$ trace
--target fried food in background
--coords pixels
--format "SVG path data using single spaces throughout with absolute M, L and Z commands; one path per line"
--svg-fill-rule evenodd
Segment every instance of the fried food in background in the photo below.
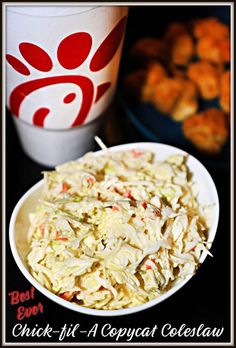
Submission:
M 164 35 L 164 39 L 168 44 L 174 41 L 178 36 L 188 33 L 188 31 L 187 26 L 180 22 L 173 22 L 171 23 L 170 23 L 166 30 Z
M 163 65 L 157 62 L 155 63 L 150 63 L 147 68 L 146 73 L 146 77 L 144 81 L 143 80 L 142 88 L 141 99 L 144 101 L 152 101 L 155 87 L 156 86 L 166 77 L 167 77 L 167 72 Z
M 230 111 L 230 71 L 228 70 L 224 72 L 223 72 L 220 79 L 220 104 L 224 111 L 229 113 Z
M 220 40 L 209 36 L 205 36 L 201 38 L 197 41 L 196 47 L 197 53 L 200 58 L 204 60 L 207 60 L 214 63 L 228 63 L 230 60 L 230 42 L 229 38 L 222 39 Z
M 192 58 L 194 54 L 194 43 L 192 38 L 186 26 L 179 22 L 174 22 L 169 25 L 164 36 L 164 39 L 167 44 L 168 50 L 168 58 L 171 63 L 178 65 L 186 65 Z
M 154 87 L 153 92 L 152 101 L 154 106 L 160 111 L 164 113 L 170 113 L 174 107 L 178 99 L 181 95 L 182 86 L 181 82 L 177 79 L 171 78 L 165 78 L 162 80 Z
M 158 110 L 164 113 L 170 114 L 171 117 L 177 121 L 181 121 L 190 115 L 196 112 L 198 107 L 197 94 L 197 88 L 193 82 L 185 79 L 172 77 L 168 77 L 165 70 L 162 65 L 156 64 L 151 66 L 149 71 L 147 73 L 142 90 L 142 99 L 144 102 L 148 101 L 152 103 Z
M 141 100 L 145 102 L 150 102 L 160 111 L 164 113 L 168 113 L 177 121 L 181 121 L 190 115 L 196 112 L 198 106 L 196 85 L 190 80 L 179 78 L 175 78 L 168 77 L 166 69 L 159 63 L 151 63 L 146 70 L 142 69 L 133 72 L 126 76 L 124 83 L 127 95 L 137 100 Z
M 222 110 L 212 108 L 200 113 L 195 114 L 186 119 L 183 123 L 183 131 L 185 136 L 189 140 L 200 150 L 210 154 L 216 154 L 220 152 L 223 146 L 226 142 L 228 137 L 229 132 L 227 124 L 226 116 Z
M 191 60 L 194 54 L 194 43 L 192 37 L 188 34 L 183 34 L 179 36 L 178 36 L 175 41 L 171 44 L 170 49 L 170 58 L 173 63 L 179 65 L 184 65 L 188 64 Z
M 188 23 L 172 22 L 167 28 L 162 38 L 158 39 L 148 37 L 138 40 L 131 49 L 129 56 L 134 67 L 135 63 L 139 63 L 140 69 L 128 75 L 125 79 L 126 94 L 143 102 L 149 102 L 160 112 L 167 115 L 176 121 L 181 122 L 185 136 L 200 150 L 213 154 L 218 153 L 228 138 L 228 129 L 230 117 L 230 73 L 226 64 L 230 63 L 230 34 L 228 26 L 220 22 L 217 18 L 210 17 L 203 19 L 198 19 Z M 218 104 L 223 110 L 211 109 L 198 113 L 199 101 L 214 99 L 218 97 Z
M 149 64 L 146 69 L 142 69 L 136 70 L 128 74 L 124 79 L 124 85 L 126 94 L 130 97 L 137 100 L 142 100 L 146 102 L 152 100 L 154 88 L 163 78 L 167 77 L 167 72 L 161 63 L 155 62 Z
M 196 85 L 190 80 L 182 79 L 180 79 L 181 90 L 181 94 L 179 98 L 170 113 L 172 118 L 177 121 L 182 121 L 193 114 L 198 110 L 198 94 Z
M 230 43 L 229 30 L 228 26 L 222 23 L 216 18 L 205 18 L 207 19 L 196 20 L 193 24 L 193 33 L 197 39 L 196 48 L 197 54 L 201 59 L 210 61 L 211 62 L 219 64 L 222 63 L 228 63 L 230 60 Z
M 219 84 L 220 78 L 219 69 L 213 65 L 208 62 L 204 61 L 200 61 L 198 62 L 189 64 L 187 72 L 188 77 L 193 81 L 195 82 L 199 89 L 201 96 L 205 99 L 211 99 L 215 98 L 219 96 L 220 90 Z
M 166 46 L 163 40 L 158 39 L 150 37 L 144 37 L 137 41 L 132 47 L 129 53 L 130 58 L 135 62 L 142 64 L 146 64 L 148 62 L 153 59 L 157 59 L 164 60 L 166 56 Z
M 197 39 L 208 36 L 214 38 L 218 40 L 225 39 L 229 38 L 229 30 L 228 26 L 219 21 L 217 18 L 213 17 L 207 17 L 209 18 L 202 19 L 198 19 L 194 21 L 193 22 L 193 34 Z

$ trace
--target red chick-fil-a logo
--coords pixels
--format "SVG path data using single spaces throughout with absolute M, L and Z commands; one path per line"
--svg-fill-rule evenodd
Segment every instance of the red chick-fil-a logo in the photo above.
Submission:
M 16 318 L 19 320 L 23 320 L 24 318 L 28 318 L 32 316 L 32 315 L 35 316 L 40 313 L 43 313 L 43 306 L 41 302 L 35 305 L 29 306 L 25 306 L 20 304 L 30 300 L 34 300 L 35 298 L 35 288 L 32 286 L 30 289 L 23 292 L 15 291 L 9 292 L 8 295 L 10 298 L 10 304 L 13 305 L 19 305 L 17 308 L 16 314 Z
M 13 115 L 20 118 L 20 111 L 24 102 L 28 100 L 31 94 L 49 87 L 51 91 L 61 84 L 69 84 L 69 91 L 64 95 L 64 91 L 59 93 L 58 105 L 65 109 L 65 116 L 67 108 L 70 104 L 74 104 L 77 111 L 70 123 L 68 122 L 67 127 L 75 127 L 84 124 L 92 106 L 98 102 L 112 86 L 112 81 L 108 80 L 100 81 L 97 85 L 95 76 L 107 66 L 112 60 L 121 44 L 124 33 L 127 17 L 123 16 L 120 20 L 99 45 L 91 57 L 89 56 L 94 45 L 93 39 L 91 34 L 86 32 L 74 32 L 61 39 L 54 51 L 58 62 L 53 62 L 53 57 L 44 48 L 33 42 L 20 42 L 18 48 L 22 58 L 20 59 L 9 53 L 6 54 L 6 60 L 16 73 L 25 76 L 32 76 L 28 66 L 42 73 L 41 77 L 36 79 L 30 78 L 14 88 L 11 92 L 9 99 L 9 108 Z M 55 110 L 47 105 L 39 105 L 31 116 L 32 118 L 30 122 L 36 126 L 45 127 L 46 119 L 51 118 L 51 121 L 54 125 L 58 123 L 58 110 Z M 78 70 L 84 63 L 89 65 L 89 76 L 80 75 Z M 81 90 L 82 96 L 81 102 L 78 102 L 78 96 L 76 90 L 70 90 L 73 86 L 77 86 Z M 61 67 L 62 74 L 54 76 L 51 73 L 55 67 Z M 52 93 L 51 98 L 56 98 Z M 47 98 L 50 98 L 50 91 Z M 69 75 L 68 72 L 74 72 Z M 50 72 L 50 76 L 46 75 Z M 28 67 L 24 62 L 27 62 Z M 58 107 L 54 105 L 54 108 Z

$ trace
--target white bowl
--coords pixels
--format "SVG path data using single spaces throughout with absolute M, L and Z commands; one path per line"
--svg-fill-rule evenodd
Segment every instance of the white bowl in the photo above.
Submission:
M 33 211 L 36 207 L 38 198 L 42 195 L 43 179 L 24 194 L 17 204 L 12 214 L 10 222 L 10 245 L 15 260 L 20 270 L 31 284 L 38 290 L 53 301 L 69 309 L 82 313 L 100 316 L 116 316 L 129 314 L 141 311 L 159 303 L 171 296 L 190 280 L 192 275 L 174 285 L 169 291 L 159 297 L 144 304 L 131 308 L 116 310 L 100 310 L 87 308 L 74 304 L 62 299 L 45 288 L 36 281 L 29 272 L 26 261 L 26 256 L 29 250 L 29 245 L 27 242 L 27 232 L 29 224 L 29 213 Z M 215 237 L 218 223 L 219 213 L 219 203 L 217 191 L 214 183 L 210 175 L 203 165 L 198 160 L 189 154 L 187 164 L 193 174 L 193 181 L 197 183 L 199 187 L 199 193 L 198 200 L 200 204 L 214 204 L 207 241 L 212 243 Z M 132 149 L 137 149 L 150 150 L 155 153 L 157 160 L 163 160 L 173 154 L 187 154 L 186 152 L 174 147 L 157 143 L 133 143 L 112 147 L 108 151 L 126 151 Z M 205 260 L 207 253 L 203 252 L 200 258 L 200 264 Z M 95 153 L 98 156 L 103 155 L 104 149 Z

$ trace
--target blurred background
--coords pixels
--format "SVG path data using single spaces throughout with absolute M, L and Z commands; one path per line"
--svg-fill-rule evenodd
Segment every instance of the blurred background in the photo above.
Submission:
M 182 148 L 212 166 L 226 167 L 229 161 L 230 145 L 229 111 L 230 105 L 230 40 L 226 33 L 230 26 L 230 6 L 159 6 L 153 11 L 153 7 L 143 6 L 130 9 L 120 71 L 120 76 L 117 94 L 118 117 L 114 116 L 107 126 L 106 135 L 110 144 L 119 143 L 124 136 L 129 142 L 133 136 L 133 141 L 159 141 Z M 197 129 L 198 124 L 202 130 Z

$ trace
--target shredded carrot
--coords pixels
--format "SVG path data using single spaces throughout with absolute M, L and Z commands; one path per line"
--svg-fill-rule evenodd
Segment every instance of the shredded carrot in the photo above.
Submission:
M 59 295 L 60 297 L 68 301 L 72 301 L 71 300 L 75 294 L 76 294 L 80 291 L 73 291 L 75 292 L 69 291 L 67 291 Z
M 119 211 L 119 208 L 115 206 L 112 206 L 112 211 Z
M 154 214 L 156 217 L 160 217 L 161 215 L 161 213 L 159 209 L 157 207 L 154 212 Z
M 71 291 L 67 291 L 59 295 L 60 297 L 67 301 L 70 301 L 73 295 L 73 293 Z
M 94 178 L 90 177 L 86 177 L 86 181 L 89 183 L 94 183 L 96 180 Z
M 39 226 L 39 227 L 42 237 L 44 237 L 45 229 L 46 228 L 42 225 Z
M 145 201 L 144 200 L 141 204 L 145 210 L 147 207 L 147 202 Z
M 66 237 L 61 237 L 59 232 L 57 230 L 56 235 L 56 240 L 64 241 L 68 241 L 68 238 Z
M 146 265 L 146 269 L 148 270 L 153 268 L 149 265 Z
M 61 192 L 65 192 L 69 189 L 69 185 L 65 182 L 62 183 L 62 188 Z
M 132 156 L 134 157 L 138 157 L 143 154 L 141 153 L 143 152 L 141 152 L 137 150 L 131 150 Z
M 132 200 L 134 200 L 136 199 L 132 196 L 131 191 L 127 191 L 129 192 L 125 192 L 123 195 L 123 196 Z

